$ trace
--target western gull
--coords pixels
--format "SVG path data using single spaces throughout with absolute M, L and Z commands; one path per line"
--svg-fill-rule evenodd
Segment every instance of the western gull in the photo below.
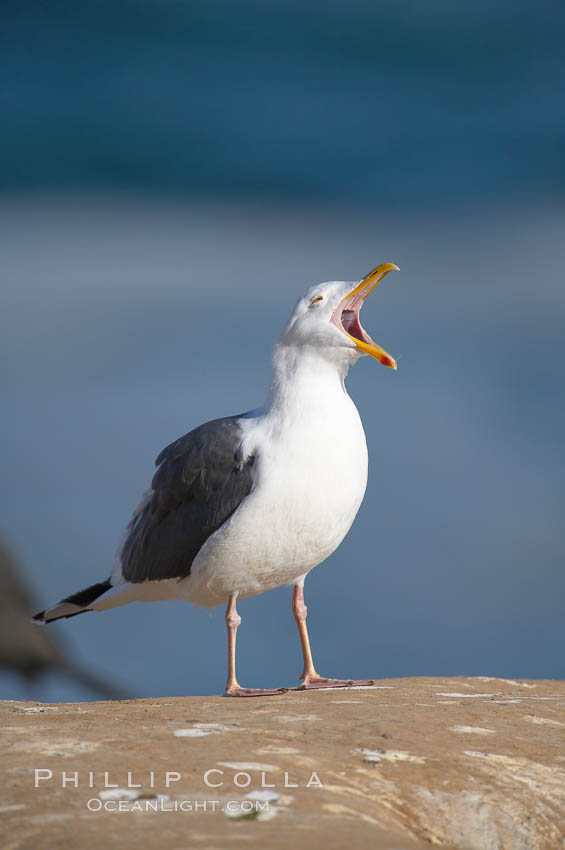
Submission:
M 382 263 L 357 282 L 332 281 L 313 286 L 301 297 L 274 348 L 270 398 L 263 407 L 238 415 L 206 422 L 167 446 L 156 458 L 157 470 L 150 486 L 131 518 L 110 578 L 69 596 L 33 618 L 43 623 L 92 611 L 107 610 L 133 601 L 184 600 L 209 608 L 227 602 L 228 676 L 225 695 L 233 697 L 259 696 L 280 693 L 287 689 L 254 689 L 241 687 L 236 677 L 236 634 L 241 621 L 236 605 L 238 599 L 254 596 L 284 584 L 293 586 L 292 609 L 299 633 L 304 664 L 300 689 L 372 685 L 372 680 L 357 681 L 321 677 L 314 667 L 306 623 L 307 612 L 303 589 L 307 574 L 336 550 L 354 521 L 366 491 L 368 460 L 366 441 L 360 416 L 343 383 L 350 366 L 365 354 L 396 370 L 396 361 L 369 337 L 358 320 L 364 301 L 386 274 L 399 268 L 391 263 Z

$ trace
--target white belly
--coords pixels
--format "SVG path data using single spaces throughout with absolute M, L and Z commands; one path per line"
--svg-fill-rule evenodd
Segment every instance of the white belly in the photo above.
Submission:
M 223 526 L 206 541 L 193 563 L 190 577 L 177 584 L 177 591 L 196 605 L 213 606 L 226 601 L 230 594 L 237 591 L 240 597 L 252 596 L 296 580 L 325 559 L 338 547 L 351 526 L 364 496 L 367 479 L 367 451 L 364 433 L 358 412 L 348 396 L 343 392 L 329 415 L 321 413 L 319 417 L 306 416 L 300 421 L 274 432 L 267 416 L 251 436 L 261 448 L 256 465 L 257 482 L 253 492 Z

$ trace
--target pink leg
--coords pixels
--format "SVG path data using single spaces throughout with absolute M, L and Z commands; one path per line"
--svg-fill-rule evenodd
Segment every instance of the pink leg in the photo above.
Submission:
M 322 677 L 318 675 L 314 666 L 306 623 L 307 613 L 307 607 L 304 602 L 303 586 L 295 585 L 292 604 L 292 609 L 299 633 L 304 661 L 304 669 L 300 678 L 304 681 L 299 690 L 319 688 L 333 688 L 359 686 L 369 686 L 375 684 L 374 680 L 346 680 Z
M 236 605 L 237 593 L 235 593 L 230 596 L 226 611 L 226 621 L 228 637 L 228 679 L 224 696 L 229 697 L 241 697 L 264 696 L 285 693 L 287 689 L 282 688 L 274 689 L 256 689 L 242 688 L 239 684 L 236 677 L 236 638 L 237 630 L 241 622 L 241 618 L 237 611 Z

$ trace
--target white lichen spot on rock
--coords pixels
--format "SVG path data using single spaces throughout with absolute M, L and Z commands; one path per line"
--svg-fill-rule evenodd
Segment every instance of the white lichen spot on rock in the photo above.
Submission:
M 298 722 L 313 722 L 318 721 L 321 719 L 319 716 L 311 714 L 304 715 L 281 715 L 275 719 L 284 722 L 289 723 Z
M 356 750 L 363 755 L 363 760 L 368 763 L 379 763 L 383 761 L 392 762 L 404 762 L 424 764 L 425 758 L 402 751 L 378 749 L 378 750 L 363 748 Z
M 522 718 L 528 721 L 537 725 L 545 725 L 553 727 L 561 727 L 565 728 L 565 723 L 551 718 L 547 718 L 541 717 L 534 715 L 527 715 Z
M 355 690 L 365 690 L 388 689 L 393 689 L 393 686 L 366 685 L 349 685 L 340 687 L 340 691 Z M 316 688 L 316 690 L 321 691 L 336 690 L 331 686 Z
M 140 792 L 138 790 L 126 788 L 114 788 L 101 791 L 98 794 L 99 798 L 104 801 L 125 801 L 138 799 L 137 798 Z
M 246 794 L 246 798 L 250 800 L 256 800 L 268 802 L 278 803 L 282 797 L 281 793 L 274 790 L 264 789 L 257 790 L 253 790 Z
M 459 692 L 446 693 L 440 692 L 442 693 L 436 693 L 436 696 L 454 698 L 460 699 L 461 698 L 484 698 L 496 696 L 499 694 L 497 693 L 457 693 Z
M 253 762 L 241 762 L 219 761 L 215 763 L 221 767 L 226 767 L 238 771 L 248 771 L 271 772 L 281 769 L 277 766 Z
M 201 737 L 216 733 L 244 731 L 242 728 L 235 725 L 227 725 L 216 722 L 196 722 L 191 727 L 174 730 L 173 734 L 177 737 Z
M 178 729 L 173 732 L 174 736 L 179 737 L 203 737 L 212 734 L 211 731 L 192 727 L 190 728 Z
M 469 678 L 481 681 L 497 681 L 501 682 L 515 686 L 529 688 L 533 688 L 537 687 L 537 684 L 525 682 L 512 679 L 508 679 L 495 677 L 482 676 L 478 676 Z
M 451 727 L 451 731 L 457 734 L 479 734 L 481 735 L 494 734 L 495 730 L 482 727 L 469 726 L 459 725 Z

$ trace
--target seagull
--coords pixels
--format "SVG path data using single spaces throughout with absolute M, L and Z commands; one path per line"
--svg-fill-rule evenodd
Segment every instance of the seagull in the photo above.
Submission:
M 332 281 L 313 286 L 301 297 L 273 350 L 271 390 L 267 404 L 249 412 L 206 422 L 170 444 L 158 455 L 152 483 L 134 512 L 109 578 L 69 596 L 32 619 L 45 623 L 95 610 L 103 611 L 135 601 L 186 600 L 197 606 L 212 607 L 227 603 L 228 673 L 225 697 L 249 697 L 284 693 L 286 688 L 265 689 L 241 687 L 236 676 L 236 634 L 241 623 L 236 600 L 251 597 L 283 585 L 293 585 L 292 609 L 300 637 L 304 665 L 299 690 L 374 685 L 373 681 L 321 677 L 315 670 L 306 623 L 307 609 L 304 599 L 304 581 L 309 572 L 335 552 L 352 525 L 364 497 L 367 482 L 368 454 L 361 418 L 343 383 L 350 366 L 365 354 L 396 371 L 396 361 L 367 334 L 358 318 L 364 301 L 388 272 L 399 269 L 394 263 L 382 263 L 357 282 Z

